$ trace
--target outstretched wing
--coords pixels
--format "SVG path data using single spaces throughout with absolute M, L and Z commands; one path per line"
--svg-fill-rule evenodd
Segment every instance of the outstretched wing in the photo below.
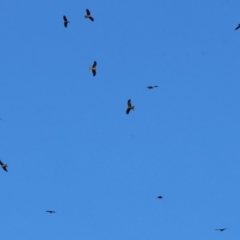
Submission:
M 95 68 L 97 66 L 97 62 L 95 60 L 92 66 L 92 68 Z
M 91 15 L 90 11 L 87 9 L 86 10 L 87 15 Z
M 93 69 L 92 72 L 94 77 L 96 74 L 96 70 Z
M 3 167 L 3 170 L 7 172 L 8 172 L 7 168 L 5 167 L 7 166 Z
M 129 113 L 131 109 L 132 108 L 128 108 L 127 107 L 126 114 L 130 114 Z
M 4 165 L 0 159 L 0 164 L 1 166 Z
M 129 99 L 127 103 L 129 108 L 130 106 L 131 108 L 131 100 Z
M 67 26 L 68 22 L 65 22 L 64 20 L 64 25 L 67 29 Z
M 240 25 L 239 25 L 234 29 L 237 30 L 240 28 Z
M 63 17 L 64 22 L 67 22 L 67 19 L 65 15 Z
M 94 21 L 94 18 L 93 17 L 89 17 L 90 20 L 93 21 Z

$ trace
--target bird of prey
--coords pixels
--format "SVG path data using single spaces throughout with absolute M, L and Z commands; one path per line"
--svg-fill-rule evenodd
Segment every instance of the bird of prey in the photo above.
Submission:
M 96 69 L 97 63 L 95 60 L 92 66 L 93 67 L 89 67 L 89 70 L 92 71 L 94 77 L 96 74 Z
M 88 18 L 92 21 L 94 21 L 94 19 L 91 15 L 90 11 L 87 9 L 86 10 L 86 14 L 88 15 L 85 15 L 85 18 Z
M 8 167 L 7 164 L 2 163 L 1 159 L 0 161 L 0 165 L 4 171 L 8 172 L 7 167 Z
M 161 196 L 156 197 L 159 199 L 160 199 L 164 198 Z
M 238 24 L 238 26 L 234 29 L 237 30 L 240 28 L 240 24 Z
M 55 211 L 49 210 L 48 210 L 45 212 L 51 213 L 55 213 Z
M 129 113 L 131 109 L 134 110 L 134 106 L 131 105 L 131 100 L 129 99 L 127 103 L 128 106 L 127 107 L 126 114 L 130 114 Z
M 146 88 L 151 89 L 158 87 L 159 86 L 149 86 Z
M 227 229 L 228 228 L 223 228 L 219 229 L 214 229 L 217 230 L 218 230 L 222 232 L 223 231 Z
M 68 23 L 70 23 L 67 19 L 67 18 L 64 14 L 63 18 L 64 26 L 67 28 Z

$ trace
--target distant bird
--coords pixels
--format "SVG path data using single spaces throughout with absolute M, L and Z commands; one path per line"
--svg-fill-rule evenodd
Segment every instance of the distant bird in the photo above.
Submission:
M 127 107 L 126 114 L 129 114 L 130 110 L 134 110 L 134 106 L 131 105 L 131 100 L 129 99 L 127 103 L 128 106 Z
M 92 21 L 94 21 L 94 19 L 91 15 L 90 11 L 87 9 L 86 10 L 86 14 L 88 15 L 85 15 L 85 18 L 88 18 Z
M 67 18 L 64 14 L 63 18 L 64 26 L 67 28 L 68 23 L 70 23 L 67 19 Z
M 89 67 L 89 70 L 92 71 L 94 77 L 96 74 L 96 69 L 97 63 L 95 60 L 92 66 L 93 67 Z
M 1 159 L 0 161 L 0 165 L 3 169 L 4 171 L 8 172 L 7 167 L 8 167 L 7 164 L 2 163 Z
M 161 196 L 156 197 L 159 199 L 160 199 L 164 198 Z
M 151 89 L 158 87 L 159 86 L 149 86 L 146 88 Z
M 56 212 L 51 210 L 47 210 L 46 212 L 51 213 L 56 213 Z
M 227 229 L 228 228 L 223 228 L 219 229 L 214 229 L 217 230 L 218 230 L 222 232 L 223 231 Z
M 240 24 L 238 24 L 238 26 L 234 29 L 237 30 L 240 28 Z

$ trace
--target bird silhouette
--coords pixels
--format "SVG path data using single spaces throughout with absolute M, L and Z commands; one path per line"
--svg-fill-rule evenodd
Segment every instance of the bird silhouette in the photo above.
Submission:
M 149 86 L 146 88 L 151 89 L 158 87 L 159 86 Z
M 220 231 L 221 231 L 221 232 L 226 230 L 228 228 L 222 228 L 220 229 L 214 229 Z
M 0 165 L 4 171 L 8 172 L 7 167 L 8 167 L 6 163 L 5 165 L 0 159 Z
M 237 30 L 240 28 L 240 24 L 238 24 L 238 26 L 234 29 Z
M 56 213 L 56 212 L 51 210 L 47 210 L 46 212 L 51 213 Z
M 89 70 L 92 71 L 94 77 L 96 74 L 96 69 L 97 63 L 95 60 L 92 66 L 93 67 L 89 67 Z
M 159 199 L 160 199 L 164 198 L 161 196 L 156 197 Z
M 87 9 L 86 10 L 86 14 L 88 15 L 85 15 L 85 18 L 88 18 L 92 21 L 94 21 L 94 19 L 91 15 L 90 11 Z
M 67 18 L 64 14 L 63 18 L 64 26 L 67 28 L 68 23 L 70 23 L 67 19 Z
M 126 114 L 130 114 L 128 113 L 132 110 L 134 110 L 134 106 L 131 105 L 131 100 L 129 99 L 127 103 L 128 106 L 127 107 Z

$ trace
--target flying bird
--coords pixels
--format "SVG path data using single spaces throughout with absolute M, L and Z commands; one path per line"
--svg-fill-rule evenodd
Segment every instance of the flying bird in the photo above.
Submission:
M 130 110 L 134 110 L 134 106 L 131 105 L 131 100 L 129 99 L 127 103 L 128 106 L 127 107 L 126 114 L 129 114 Z
M 238 24 L 238 26 L 234 29 L 237 30 L 240 28 L 240 24 Z
M 158 87 L 159 86 L 149 86 L 146 88 L 151 89 Z
M 64 26 L 67 28 L 68 23 L 70 23 L 67 19 L 67 18 L 64 14 L 63 18 Z
M 91 15 L 90 11 L 87 9 L 86 10 L 86 14 L 88 15 L 85 15 L 85 18 L 88 18 L 92 21 L 94 21 L 94 19 Z
M 96 74 L 96 69 L 97 63 L 95 60 L 92 66 L 93 67 L 89 67 L 89 70 L 92 71 L 94 77 Z
M 45 212 L 51 213 L 55 213 L 55 211 L 49 210 L 48 210 Z
M 228 228 L 223 228 L 219 229 L 214 229 L 217 230 L 218 230 L 222 232 L 223 231 L 227 229 Z
M 4 171 L 8 172 L 7 167 L 8 167 L 7 164 L 2 163 L 1 159 L 0 161 L 0 165 Z
M 164 198 L 161 196 L 156 197 L 159 199 L 160 199 Z

